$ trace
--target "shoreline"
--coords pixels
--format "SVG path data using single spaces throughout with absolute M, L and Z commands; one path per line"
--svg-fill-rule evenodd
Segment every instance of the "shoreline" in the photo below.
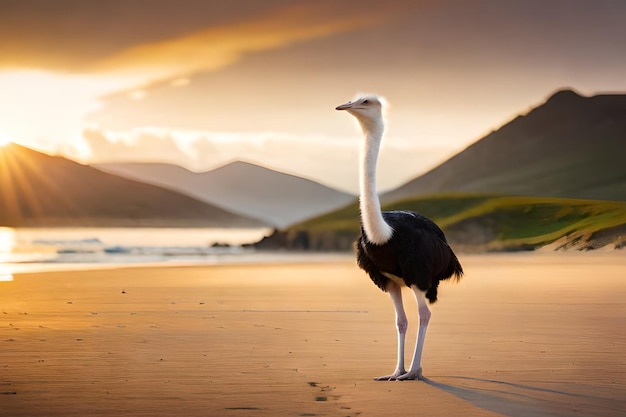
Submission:
M 167 268 L 207 267 L 225 265 L 269 265 L 317 263 L 351 261 L 355 259 L 355 252 L 326 252 L 304 251 L 257 250 L 244 253 L 226 253 L 213 255 L 204 259 L 151 261 L 145 262 L 36 262 L 0 263 L 0 274 L 26 274 L 68 271 L 90 271 L 120 269 Z M 575 250 L 559 251 L 540 250 L 530 251 L 495 252 L 456 252 L 460 258 L 477 259 L 488 257 L 493 259 L 518 258 L 534 258 L 538 260 L 546 258 L 573 259 L 626 258 L 626 252 L 615 250 L 604 250 L 582 251 Z
M 0 271 L 10 275 L 69 271 L 91 271 L 117 269 L 166 268 L 207 267 L 225 265 L 256 265 L 306 263 L 338 262 L 354 258 L 353 253 L 318 253 L 270 251 L 264 252 L 259 251 L 243 254 L 222 254 L 213 256 L 204 260 L 189 260 L 142 262 L 115 262 L 57 263 L 53 262 L 43 263 L 0 263 Z

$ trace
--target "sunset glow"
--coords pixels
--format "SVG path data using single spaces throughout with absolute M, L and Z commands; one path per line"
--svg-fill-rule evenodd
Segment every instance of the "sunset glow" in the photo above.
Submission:
M 0 72 L 0 89 L 3 93 L 0 97 L 0 143 L 6 144 L 12 139 L 27 146 L 33 146 L 42 150 L 55 153 L 61 150 L 71 151 L 73 157 L 79 157 L 82 140 L 82 132 L 85 123 L 84 119 L 88 114 L 101 108 L 102 104 L 99 97 L 111 90 L 125 88 L 137 81 L 128 78 L 72 75 L 41 71 Z

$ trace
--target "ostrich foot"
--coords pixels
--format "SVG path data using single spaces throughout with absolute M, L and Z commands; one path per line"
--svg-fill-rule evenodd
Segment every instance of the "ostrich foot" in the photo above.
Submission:
M 399 369 L 401 370 L 395 370 L 393 374 L 384 376 L 376 377 L 373 379 L 376 381 L 394 381 L 400 379 L 401 376 L 406 375 L 406 371 L 403 369 Z
M 422 373 L 422 369 L 421 367 L 416 370 L 409 371 L 409 372 L 399 376 L 395 379 L 400 380 L 424 380 L 424 378 Z

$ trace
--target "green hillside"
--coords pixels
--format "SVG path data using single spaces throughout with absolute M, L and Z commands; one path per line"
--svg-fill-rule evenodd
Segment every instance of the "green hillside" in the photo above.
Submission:
M 622 202 L 536 197 L 517 197 L 476 194 L 441 194 L 432 196 L 409 199 L 385 205 L 383 210 L 411 210 L 419 212 L 434 220 L 446 233 L 451 244 L 466 250 L 520 250 L 533 249 L 563 239 L 563 246 L 575 245 L 580 249 L 600 247 L 606 244 L 621 246 L 626 240 L 626 203 Z M 308 233 L 311 247 L 330 246 L 329 242 L 322 242 L 330 236 L 357 235 L 359 227 L 358 218 L 358 205 L 355 203 L 342 209 L 297 225 L 291 229 L 292 234 L 296 231 Z

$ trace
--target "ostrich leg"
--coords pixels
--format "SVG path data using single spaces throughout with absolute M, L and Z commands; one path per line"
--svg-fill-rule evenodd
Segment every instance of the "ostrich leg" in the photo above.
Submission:
M 420 290 L 415 286 L 410 287 L 414 292 L 418 307 L 419 320 L 419 324 L 417 337 L 414 354 L 410 368 L 408 372 L 398 377 L 397 380 L 413 380 L 418 379 L 423 380 L 421 364 L 421 358 L 427 329 L 431 314 L 426 301 L 425 292 Z
M 383 381 L 396 380 L 400 376 L 406 374 L 406 371 L 404 365 L 404 354 L 405 338 L 408 325 L 408 321 L 404 310 L 400 285 L 399 285 L 392 281 L 390 281 L 387 287 L 387 291 L 391 298 L 394 305 L 396 316 L 396 322 L 398 342 L 397 351 L 397 364 L 394 372 L 390 375 L 373 378 L 377 381 Z

